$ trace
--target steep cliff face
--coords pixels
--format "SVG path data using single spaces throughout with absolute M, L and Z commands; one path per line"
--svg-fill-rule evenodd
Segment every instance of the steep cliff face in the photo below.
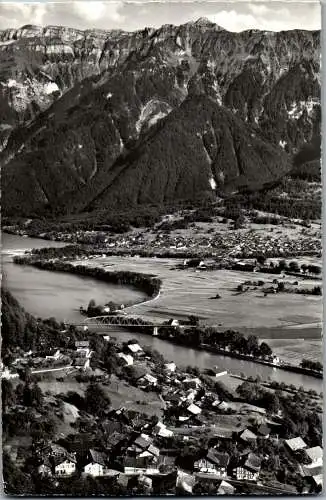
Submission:
M 26 26 L 18 30 L 7 30 L 0 33 L 0 82 L 1 126 L 0 131 L 1 163 L 4 167 L 5 205 L 14 210 L 22 204 L 25 212 L 57 206 L 61 210 L 80 210 L 90 205 L 122 203 L 119 186 L 133 184 L 135 171 L 148 170 L 147 179 L 154 172 L 157 180 L 144 181 L 143 173 L 138 175 L 144 192 L 125 196 L 131 203 L 142 203 L 155 198 L 158 191 L 160 200 L 165 201 L 173 197 L 196 196 L 204 191 L 250 184 L 259 178 L 260 185 L 285 171 L 285 153 L 292 155 L 320 132 L 320 32 L 294 31 L 275 33 L 252 30 L 239 33 L 231 33 L 205 19 L 178 26 L 166 25 L 158 29 L 149 28 L 133 33 L 118 31 L 82 31 L 52 26 L 44 27 Z M 219 120 L 206 115 L 194 102 L 209 103 L 219 116 Z M 171 174 L 175 166 L 192 160 L 192 166 Z M 201 123 L 202 112 L 208 120 L 206 129 Z M 150 144 L 160 145 L 160 157 Z M 172 131 L 179 137 L 170 145 Z M 149 165 L 144 152 L 153 158 Z M 239 154 L 254 160 L 239 159 Z M 227 121 L 227 126 L 220 125 L 222 119 Z M 185 125 L 180 127 L 180 115 Z

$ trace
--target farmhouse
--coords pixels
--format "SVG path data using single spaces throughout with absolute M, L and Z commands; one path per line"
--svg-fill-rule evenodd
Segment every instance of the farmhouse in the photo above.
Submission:
M 53 459 L 54 467 L 54 471 L 55 475 L 60 476 L 68 476 L 74 474 L 76 470 L 76 458 L 72 456 L 68 456 L 64 457 L 54 457 Z
M 144 354 L 144 353 L 143 349 L 138 345 L 140 344 L 135 343 L 131 343 L 127 345 L 128 350 L 135 356 L 139 357 L 140 356 Z
M 258 456 L 253 453 L 250 453 L 246 456 L 242 457 L 238 466 L 234 469 L 234 473 L 237 479 L 238 480 L 242 480 L 257 481 L 260 472 L 261 464 L 261 460 Z
M 90 449 L 88 455 L 86 462 L 83 469 L 84 474 L 90 475 L 94 477 L 97 477 L 105 475 L 106 469 L 106 464 L 105 455 L 93 449 Z
M 301 437 L 296 437 L 291 439 L 285 440 L 285 442 L 286 446 L 293 452 L 303 449 L 307 448 L 307 445 Z
M 198 471 L 204 473 L 217 474 L 225 478 L 227 474 L 227 468 L 230 458 L 227 453 L 220 453 L 213 448 L 208 450 L 205 457 L 200 459 L 195 462 L 194 467 L 195 471 Z
M 240 435 L 240 439 L 245 442 L 250 443 L 255 442 L 257 439 L 257 435 L 253 433 L 253 432 L 248 429 L 245 429 Z
M 118 353 L 117 356 L 125 366 L 129 366 L 133 365 L 134 360 L 133 356 L 126 354 L 122 353 Z
M 322 465 L 323 461 L 323 450 L 320 446 L 316 446 L 311 448 L 305 449 L 306 456 L 307 455 L 308 456 L 312 464 L 317 465 Z

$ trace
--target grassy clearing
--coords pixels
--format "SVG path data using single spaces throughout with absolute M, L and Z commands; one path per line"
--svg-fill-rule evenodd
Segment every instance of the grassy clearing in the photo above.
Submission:
M 162 402 L 157 394 L 153 392 L 145 392 L 135 387 L 129 385 L 125 382 L 112 375 L 110 385 L 107 386 L 103 386 L 105 393 L 110 397 L 113 408 L 117 409 L 122 406 L 128 409 L 144 413 L 150 415 L 156 415 L 160 418 L 162 418 L 162 412 L 163 406 Z
M 315 296 L 306 296 L 294 294 L 280 294 L 264 296 L 260 290 L 256 290 L 243 294 L 235 294 L 236 286 L 246 280 L 262 280 L 266 282 L 272 281 L 273 277 L 262 273 L 249 273 L 237 271 L 221 270 L 205 272 L 197 272 L 193 270 L 184 270 L 176 271 L 171 269 L 177 264 L 177 260 L 169 259 L 131 258 L 109 257 L 88 261 L 88 265 L 99 266 L 111 264 L 113 270 L 127 270 L 155 274 L 163 280 L 163 284 L 160 296 L 157 300 L 129 308 L 128 312 L 132 314 L 146 315 L 149 319 L 162 321 L 171 317 L 186 317 L 193 314 L 197 315 L 204 320 L 206 324 L 218 325 L 224 328 L 243 329 L 253 329 L 282 327 L 279 338 L 298 336 L 298 332 L 290 332 L 287 327 L 293 325 L 301 325 L 321 322 L 322 314 L 322 298 Z M 218 293 L 222 297 L 217 300 L 210 299 Z M 308 335 L 316 338 L 315 331 Z

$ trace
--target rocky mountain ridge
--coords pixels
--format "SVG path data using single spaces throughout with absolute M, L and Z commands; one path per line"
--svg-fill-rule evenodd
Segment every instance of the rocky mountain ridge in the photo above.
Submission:
M 176 196 L 193 198 L 203 192 L 251 184 L 255 177 L 262 183 L 278 177 L 286 171 L 284 158 L 295 153 L 320 132 L 320 33 L 297 30 L 277 33 L 254 30 L 232 33 L 204 19 L 179 26 L 165 25 L 158 29 L 150 28 L 135 32 L 87 30 L 83 31 L 51 26 L 45 28 L 26 26 L 18 30 L 7 30 L 0 33 L 1 126 L 2 148 L 1 164 L 5 167 L 4 183 L 8 188 L 8 203 L 11 208 L 26 204 L 26 191 L 21 189 L 19 178 L 34 194 L 33 202 L 23 210 L 44 210 L 44 206 L 53 207 L 56 199 L 62 210 L 81 210 L 90 206 L 121 204 L 122 181 L 124 186 L 133 185 L 135 172 L 145 170 L 143 151 L 151 151 L 151 144 L 159 145 L 171 135 L 167 128 L 177 129 L 179 140 L 173 146 L 173 154 L 163 148 L 151 169 L 161 180 L 150 195 L 151 187 L 144 189 L 148 194 L 129 195 L 125 198 L 134 204 L 157 198 L 154 193 L 159 189 L 161 203 Z M 188 180 L 179 175 L 182 158 L 188 161 L 188 151 L 198 134 L 203 136 L 202 116 L 206 116 L 210 139 L 208 146 L 204 140 L 192 156 L 198 163 L 187 170 Z M 242 153 L 245 144 L 240 136 L 252 138 L 255 150 L 253 164 L 249 166 Z M 239 160 L 228 137 L 236 131 L 236 145 L 241 144 Z M 207 102 L 216 112 L 217 120 L 207 115 Z M 266 160 L 266 151 L 273 151 L 274 161 Z M 179 115 L 185 120 L 183 130 L 175 124 L 180 122 Z M 210 155 L 209 148 L 214 148 L 214 161 Z M 213 163 L 220 164 L 211 171 L 209 167 Z M 202 186 L 198 191 L 189 186 Z M 225 119 L 229 126 L 222 126 Z

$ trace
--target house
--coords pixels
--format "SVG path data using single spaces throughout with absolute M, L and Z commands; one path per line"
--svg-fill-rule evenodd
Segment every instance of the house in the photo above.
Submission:
M 191 405 L 187 407 L 187 411 L 191 413 L 193 415 L 198 415 L 200 414 L 202 410 L 198 406 L 193 403 L 191 404 L 189 404 Z
M 257 435 L 255 434 L 251 431 L 249 429 L 245 429 L 239 436 L 241 440 L 247 443 L 254 442 L 257 440 Z
M 76 358 L 73 363 L 73 366 L 79 369 L 81 369 L 85 371 L 90 368 L 90 358 Z
M 176 371 L 176 364 L 173 362 L 169 362 L 171 363 L 165 363 L 164 366 L 164 370 L 171 373 Z
M 51 463 L 48 457 L 45 457 L 43 461 L 39 465 L 37 468 L 38 474 L 43 477 L 48 477 L 52 475 L 52 470 Z
M 249 453 L 248 455 L 244 455 L 240 460 L 239 464 L 233 471 L 234 474 L 237 480 L 257 481 L 260 472 L 261 466 L 261 460 L 258 456 L 253 453 Z
M 54 468 L 54 472 L 56 476 L 68 476 L 74 474 L 76 471 L 76 459 L 75 457 L 71 455 L 67 455 L 66 457 L 54 457 L 53 460 Z
M 93 449 L 90 449 L 86 460 L 86 464 L 84 465 L 83 470 L 84 474 L 90 475 L 94 477 L 97 477 L 105 475 L 106 469 L 106 458 L 104 454 Z
M 159 472 L 158 466 L 153 456 L 140 457 L 136 457 L 126 456 L 123 460 L 123 466 L 125 474 L 133 474 L 131 473 L 139 474 L 143 473 L 148 474 L 158 474 Z
M 322 465 L 323 461 L 323 450 L 320 446 L 316 446 L 311 448 L 305 449 L 305 452 L 308 457 L 313 465 Z
M 52 443 L 49 448 L 48 452 L 49 456 L 56 457 L 65 457 L 68 453 L 68 451 L 63 447 L 55 443 Z
M 217 494 L 221 495 L 225 494 L 226 495 L 234 495 L 235 491 L 235 489 L 231 484 L 224 480 L 222 480 L 217 490 Z
M 150 374 L 146 373 L 145 375 L 139 378 L 137 382 L 140 387 L 153 387 L 157 386 L 157 378 L 153 376 Z
M 157 435 L 161 437 L 172 437 L 173 435 L 173 431 L 167 429 L 166 426 L 166 425 L 159 421 L 155 426 L 154 425 L 153 432 Z
M 188 377 L 183 380 L 183 384 L 185 388 L 187 388 L 198 389 L 202 384 L 201 380 L 197 377 L 191 377 L 193 378 Z
M 175 319 L 172 319 L 168 320 L 168 325 L 173 327 L 177 327 L 180 326 L 179 320 Z
M 140 346 L 139 344 L 135 343 L 131 343 L 127 345 L 127 349 L 135 356 L 138 357 L 145 354 L 143 350 Z
M 133 442 L 132 444 L 141 451 L 144 450 L 145 450 L 153 443 L 153 439 L 149 436 L 147 434 L 141 433 Z
M 158 463 L 159 469 L 162 473 L 163 472 L 169 471 L 174 469 L 175 467 L 176 456 L 166 455 L 160 455 L 158 459 Z
M 289 439 L 284 441 L 287 447 L 293 452 L 303 449 L 307 448 L 307 445 L 301 437 L 294 437 L 296 438 Z
M 141 451 L 141 453 L 137 456 L 142 457 L 148 457 L 152 456 L 158 458 L 160 453 L 159 449 L 151 444 L 150 445 L 146 450 Z
M 9 368 L 5 366 L 1 374 L 1 378 L 10 379 L 14 378 L 18 378 L 19 376 L 20 375 L 16 372 L 10 372 Z
M 81 357 L 89 358 L 91 357 L 92 351 L 87 347 L 78 347 L 77 349 L 78 357 L 83 358 Z
M 271 430 L 270 429 L 266 424 L 262 424 L 258 427 L 257 432 L 258 436 L 261 437 L 265 438 L 265 439 L 269 438 Z
M 315 486 L 323 487 L 323 473 L 316 475 L 312 477 L 313 482 Z
M 179 470 L 177 471 L 176 486 L 179 490 L 186 492 L 187 494 L 192 493 L 193 488 L 196 480 L 194 476 L 183 471 Z
M 122 362 L 124 365 L 125 366 L 129 366 L 133 365 L 134 360 L 133 356 L 127 354 L 127 355 L 121 352 L 122 353 L 118 353 L 117 356 Z
M 194 467 L 195 471 L 204 473 L 217 474 L 223 477 L 227 477 L 227 468 L 230 458 L 227 453 L 221 453 L 217 451 L 213 448 L 212 448 L 207 451 L 206 456 L 200 459 L 195 462 Z
M 64 356 L 60 353 L 60 350 L 58 350 L 52 355 L 46 355 L 45 359 L 47 360 L 51 360 L 55 361 L 58 360 Z

